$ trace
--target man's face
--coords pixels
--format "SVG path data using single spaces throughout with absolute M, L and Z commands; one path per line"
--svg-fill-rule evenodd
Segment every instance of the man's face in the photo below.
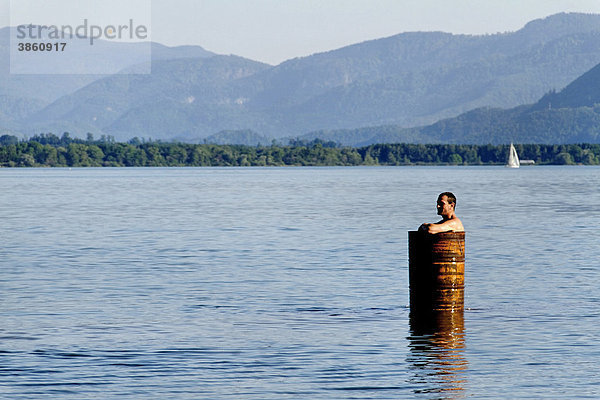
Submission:
M 449 215 L 453 212 L 454 205 L 448 202 L 448 199 L 446 195 L 439 197 L 437 201 L 437 214 L 440 215 Z

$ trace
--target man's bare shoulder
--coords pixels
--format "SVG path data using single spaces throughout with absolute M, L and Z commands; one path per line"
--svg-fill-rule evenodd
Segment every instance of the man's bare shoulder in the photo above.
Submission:
M 464 232 L 465 230 L 461 221 L 457 216 L 453 218 L 439 221 L 434 224 L 438 227 L 429 230 L 431 231 L 435 231 L 435 233 L 448 232 Z
M 451 231 L 458 232 L 464 232 L 464 227 L 461 221 L 458 217 L 454 217 L 450 219 L 438 221 L 436 224 L 441 226 L 439 227 L 444 229 L 441 231 L 447 231 L 447 232 Z

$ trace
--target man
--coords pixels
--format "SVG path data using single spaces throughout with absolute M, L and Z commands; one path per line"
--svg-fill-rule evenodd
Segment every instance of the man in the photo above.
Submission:
M 450 192 L 444 192 L 439 195 L 437 202 L 437 214 L 442 216 L 442 220 L 436 223 L 425 223 L 420 226 L 419 231 L 425 232 L 431 234 L 435 234 L 443 232 L 448 232 L 452 231 L 457 232 L 463 232 L 464 230 L 462 223 L 455 213 L 456 201 L 456 197 Z

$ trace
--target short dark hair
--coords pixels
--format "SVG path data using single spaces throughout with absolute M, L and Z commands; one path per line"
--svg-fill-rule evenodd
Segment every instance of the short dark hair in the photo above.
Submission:
M 456 196 L 451 192 L 443 192 L 438 196 L 438 200 L 439 199 L 444 196 L 447 196 L 448 202 L 454 204 L 456 209 Z

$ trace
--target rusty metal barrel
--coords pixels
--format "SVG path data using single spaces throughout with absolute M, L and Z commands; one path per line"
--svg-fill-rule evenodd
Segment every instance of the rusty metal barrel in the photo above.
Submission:
M 452 310 L 462 310 L 464 306 L 465 239 L 465 232 L 447 232 L 436 234 L 432 234 L 416 231 L 409 231 L 409 269 L 410 303 L 411 311 Z

